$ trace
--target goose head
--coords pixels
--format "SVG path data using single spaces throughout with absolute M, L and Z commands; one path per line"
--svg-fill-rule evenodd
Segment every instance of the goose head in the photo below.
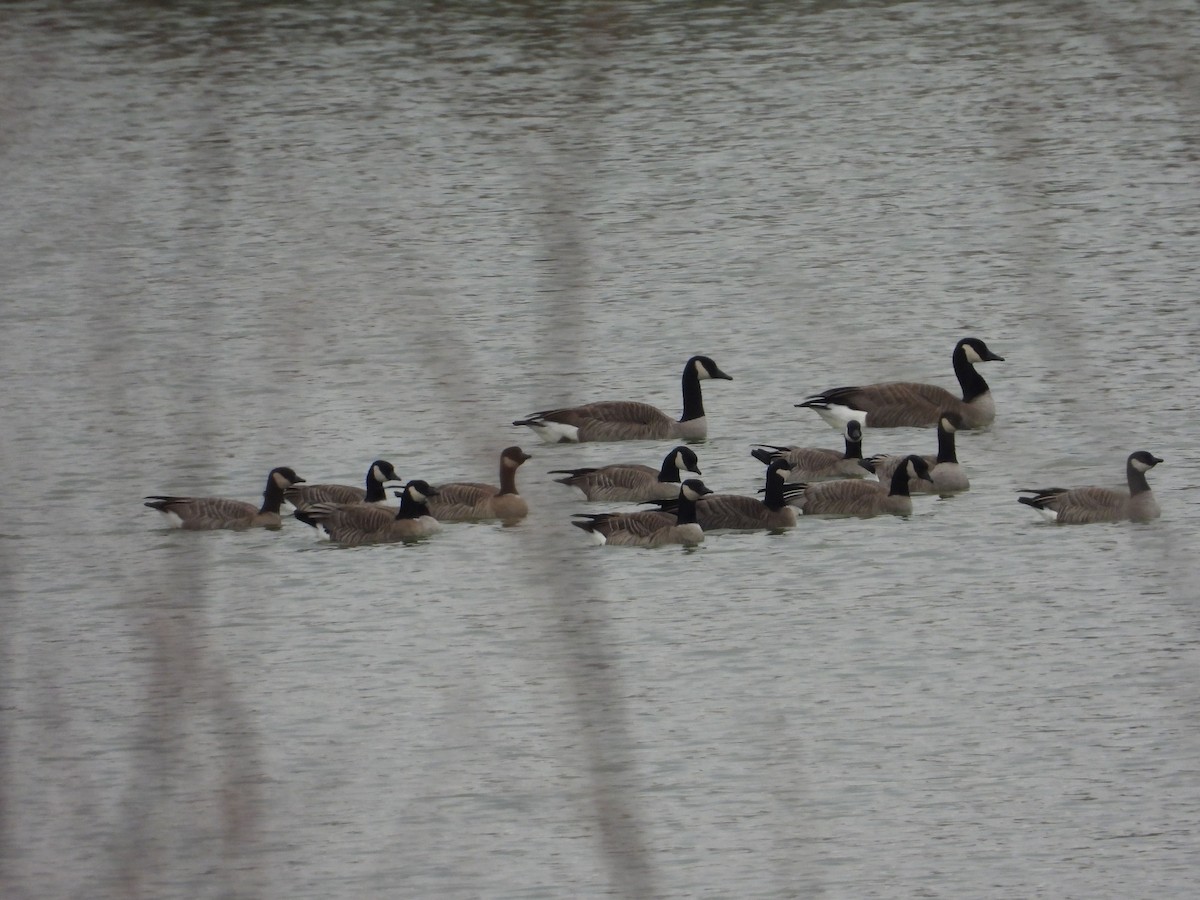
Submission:
M 703 355 L 698 355 L 692 357 L 688 362 L 688 366 L 694 368 L 696 375 L 699 379 L 713 379 L 732 380 L 731 376 L 723 372 L 711 358 Z
M 983 340 L 972 337 L 961 339 L 956 345 L 955 352 L 961 353 L 966 360 L 972 364 L 990 361 L 1004 361 L 1003 357 L 991 351 Z

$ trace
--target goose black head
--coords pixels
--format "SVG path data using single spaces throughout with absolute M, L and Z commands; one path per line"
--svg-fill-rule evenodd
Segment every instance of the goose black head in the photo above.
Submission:
M 1147 471 L 1163 461 L 1163 459 L 1155 456 L 1147 451 L 1139 450 L 1129 456 L 1128 463 L 1136 469 L 1143 472 Z
M 711 358 L 703 355 L 692 356 L 687 365 L 694 367 L 696 373 L 699 379 L 713 379 L 732 380 L 731 376 L 723 372 Z
M 955 353 L 961 352 L 968 362 L 975 363 L 990 361 L 1004 361 L 1003 357 L 991 351 L 983 340 L 972 337 L 961 339 L 957 344 Z

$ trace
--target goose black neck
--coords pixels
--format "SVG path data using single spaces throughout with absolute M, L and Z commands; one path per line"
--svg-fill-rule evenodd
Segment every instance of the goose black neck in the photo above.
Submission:
M 284 491 L 277 483 L 273 473 L 268 479 L 264 495 L 263 505 L 260 508 L 260 513 L 279 513 L 284 499 Z
M 680 482 L 680 471 L 676 461 L 677 453 L 673 452 L 664 459 L 657 477 L 658 482 L 665 483 L 676 483 Z
M 938 446 L 937 463 L 957 463 L 955 437 L 955 433 L 947 430 L 939 426 L 938 431 Z
M 908 470 L 909 463 L 906 457 L 893 473 L 890 484 L 889 493 L 890 496 L 910 496 L 909 483 L 910 479 Z
M 371 503 L 377 503 L 386 499 L 387 495 L 383 483 L 376 479 L 373 468 L 367 475 L 364 502 Z
M 849 437 L 845 437 L 845 451 L 843 459 L 852 460 L 862 460 L 862 438 L 852 441 Z
M 684 370 L 682 380 L 683 413 L 679 421 L 684 422 L 704 417 L 705 413 L 703 405 L 701 385 L 695 362 L 689 361 Z
M 782 508 L 786 503 L 784 478 L 775 471 L 769 469 L 766 478 L 763 503 L 769 510 L 776 511 Z
M 989 391 L 989 387 L 986 381 L 978 372 L 973 364 L 967 359 L 965 345 L 959 345 L 954 351 L 952 360 L 954 371 L 962 389 L 963 401 L 968 403 Z
M 1151 490 L 1146 477 L 1146 472 L 1136 469 L 1132 461 L 1131 461 L 1127 463 L 1127 479 L 1131 496 L 1135 496 L 1140 493 L 1146 492 Z
M 697 524 L 696 505 L 696 501 L 691 499 L 681 492 L 678 498 L 678 502 L 676 506 L 677 525 Z
M 398 520 L 409 519 L 416 519 L 429 514 L 428 506 L 424 501 L 420 501 L 412 497 L 408 491 L 405 491 L 402 496 L 401 503 L 395 518 Z

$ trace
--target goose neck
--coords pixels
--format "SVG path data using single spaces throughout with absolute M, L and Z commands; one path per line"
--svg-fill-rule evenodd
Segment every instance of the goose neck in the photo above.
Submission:
M 954 371 L 962 390 L 963 401 L 968 403 L 990 390 L 987 383 L 967 357 L 965 347 L 961 345 L 955 348 L 952 359 Z

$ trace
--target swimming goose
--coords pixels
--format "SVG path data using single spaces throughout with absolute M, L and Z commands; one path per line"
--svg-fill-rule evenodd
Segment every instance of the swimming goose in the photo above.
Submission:
M 674 439 L 697 440 L 706 438 L 707 426 L 700 383 L 704 379 L 733 380 L 707 356 L 692 356 L 685 365 L 682 378 L 683 413 L 678 421 L 649 404 L 635 401 L 601 401 L 574 407 L 537 412 L 512 424 L 529 427 L 546 443 L 648 439 Z
M 243 501 L 214 497 L 187 497 L 163 495 L 147 496 L 144 506 L 158 510 L 166 515 L 173 526 L 189 530 L 214 530 L 227 529 L 240 530 L 253 527 L 279 528 L 283 522 L 279 513 L 286 489 L 295 484 L 305 482 L 289 467 L 277 467 L 269 473 L 261 507 Z
M 656 547 L 674 545 L 694 546 L 704 540 L 704 532 L 696 520 L 696 501 L 712 492 L 698 479 L 689 479 L 680 484 L 674 516 L 655 510 L 624 513 L 580 514 L 585 521 L 573 521 L 572 524 L 592 534 L 597 543 L 618 546 Z
M 484 483 L 462 482 L 439 484 L 428 503 L 431 515 L 441 522 L 500 519 L 507 523 L 524 518 L 528 513 L 527 501 L 516 490 L 516 470 L 531 457 L 518 446 L 511 446 L 501 452 L 499 468 L 499 487 Z
M 762 498 L 733 494 L 710 494 L 696 503 L 696 516 L 698 522 L 705 532 L 724 530 L 781 529 L 795 527 L 797 520 L 796 510 L 787 504 L 784 491 L 786 481 L 790 473 L 786 463 L 781 460 L 774 460 L 768 466 L 765 477 L 765 486 Z M 656 501 L 664 511 L 672 511 L 677 501 Z
M 922 479 L 910 481 L 909 488 L 910 493 L 926 493 L 945 494 L 969 490 L 969 478 L 956 457 L 955 434 L 961 426 L 961 417 L 952 412 L 946 412 L 939 418 L 938 431 L 938 450 L 936 455 L 922 455 L 922 459 L 927 463 L 932 477 L 932 482 Z M 889 482 L 895 470 L 904 460 L 906 456 L 881 454 L 871 457 L 867 462 L 881 482 Z
M 385 460 L 376 460 L 370 465 L 365 477 L 365 487 L 335 484 L 305 484 L 288 488 L 284 493 L 284 498 L 298 509 L 319 503 L 354 504 L 360 503 L 379 504 L 385 502 L 388 498 L 384 485 L 388 482 L 394 482 L 400 480 L 391 463 Z
M 1021 489 L 1035 496 L 1018 498 L 1019 502 L 1031 506 L 1050 520 L 1062 524 L 1078 524 L 1121 521 L 1147 522 L 1159 517 L 1161 512 L 1146 479 L 1146 472 L 1164 460 L 1142 450 L 1133 453 L 1127 458 L 1126 473 L 1128 491 L 1092 486 L 1075 488 Z
M 844 453 L 832 449 L 809 447 L 761 445 L 750 451 L 753 457 L 766 464 L 774 460 L 783 460 L 790 471 L 790 478 L 797 481 L 812 482 L 849 478 L 865 478 L 871 471 L 862 458 L 862 424 L 856 420 L 850 420 L 843 431 L 845 443 Z
M 551 470 L 549 474 L 566 474 L 566 478 L 554 479 L 559 483 L 579 488 L 589 501 L 640 502 L 658 499 L 670 499 L 678 496 L 682 470 L 698 475 L 702 474 L 694 450 L 684 445 L 678 445 L 665 455 L 659 470 L 645 465 L 633 463 L 618 463 L 600 467 L 563 470 Z
M 897 467 L 889 483 L 853 480 L 826 481 L 821 483 L 788 485 L 785 490 L 789 503 L 800 508 L 805 515 L 870 517 L 882 514 L 906 516 L 912 514 L 912 503 L 909 488 L 910 479 L 930 478 L 928 466 L 920 456 L 910 455 L 904 459 L 905 465 Z
M 369 504 L 343 505 L 332 503 L 319 503 L 294 512 L 295 518 L 313 527 L 324 531 L 331 541 L 347 546 L 392 542 L 413 541 L 426 537 L 440 530 L 441 524 L 428 513 L 427 500 L 438 492 L 423 480 L 411 480 L 402 489 L 400 508 L 393 513 L 390 508 Z
M 861 418 L 866 414 L 866 424 L 873 428 L 894 427 L 928 427 L 936 425 L 942 412 L 948 410 L 960 414 L 965 428 L 976 428 L 993 423 L 995 416 L 995 404 L 988 385 L 975 368 L 975 364 L 987 361 L 1003 361 L 1003 357 L 992 352 L 983 341 L 976 338 L 964 338 L 957 343 L 952 355 L 953 367 L 962 391 L 961 399 L 937 385 L 911 382 L 889 382 L 837 388 L 810 397 L 795 406 L 813 409 L 838 430 L 848 418 Z

